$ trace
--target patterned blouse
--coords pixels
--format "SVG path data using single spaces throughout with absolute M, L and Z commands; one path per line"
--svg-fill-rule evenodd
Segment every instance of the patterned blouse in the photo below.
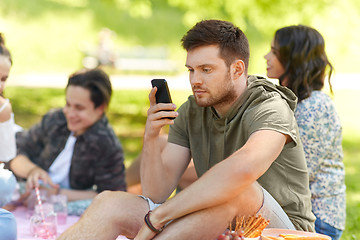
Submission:
M 338 229 L 344 230 L 345 226 L 346 211 L 345 190 L 345 172 L 343 163 L 342 140 L 342 129 L 341 124 L 333 103 L 329 96 L 320 91 L 313 91 L 310 97 L 299 102 L 295 112 L 295 116 L 299 126 L 300 135 L 304 148 L 305 155 L 309 172 L 310 188 L 312 195 L 312 205 L 314 214 L 323 221 Z

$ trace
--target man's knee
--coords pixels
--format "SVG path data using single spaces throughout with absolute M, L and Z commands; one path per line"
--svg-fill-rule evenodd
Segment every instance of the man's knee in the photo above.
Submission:
M 112 206 L 114 204 L 119 202 L 119 198 L 120 200 L 124 194 L 126 194 L 125 192 L 119 191 L 111 191 L 107 190 L 100 193 L 94 198 L 93 203 L 96 204 L 104 204 Z
M 112 192 L 107 190 L 102 192 L 98 194 L 97 194 L 93 201 L 95 203 L 103 202 L 109 200 L 111 198 Z
M 264 200 L 264 196 L 262 188 L 257 182 L 255 182 L 245 189 L 242 190 L 237 197 L 232 204 L 237 208 L 237 215 L 251 215 L 256 214 L 259 209 L 260 209 L 262 205 Z

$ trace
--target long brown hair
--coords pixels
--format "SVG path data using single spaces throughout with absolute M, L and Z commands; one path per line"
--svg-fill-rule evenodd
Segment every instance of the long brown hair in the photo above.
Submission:
M 328 70 L 328 80 L 331 92 L 332 94 L 332 87 L 330 79 L 333 69 L 333 67 L 329 61 L 325 51 L 325 43 L 321 34 L 313 28 L 302 25 L 295 25 L 282 28 L 276 31 L 274 41 L 276 51 L 274 51 L 285 70 L 284 74 L 279 79 L 281 85 L 284 85 L 284 78 L 287 77 L 287 87 L 291 89 L 297 96 L 299 102 L 310 96 L 312 91 L 323 89 L 325 77 Z
M 5 41 L 4 37 L 2 33 L 0 33 L 0 56 L 4 56 L 9 58 L 7 59 L 9 59 L 11 64 L 12 64 L 12 59 L 11 55 L 9 51 L 5 45 Z

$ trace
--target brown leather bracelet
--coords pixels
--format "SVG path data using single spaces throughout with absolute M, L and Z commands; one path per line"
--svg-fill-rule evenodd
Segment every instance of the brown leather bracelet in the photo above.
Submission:
M 157 234 L 161 233 L 163 231 L 164 227 L 159 228 L 161 229 L 156 229 L 152 224 L 149 218 L 150 214 L 153 211 L 149 210 L 149 212 L 145 215 L 144 220 L 145 224 L 147 225 L 150 230 Z

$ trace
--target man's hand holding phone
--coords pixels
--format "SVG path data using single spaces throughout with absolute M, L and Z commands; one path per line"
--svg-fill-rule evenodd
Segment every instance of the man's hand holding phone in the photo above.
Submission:
M 168 87 L 167 82 L 165 79 L 154 79 L 151 81 L 153 88 L 156 87 L 156 90 L 157 88 L 155 95 L 157 105 L 158 104 L 160 104 L 165 107 L 169 107 L 170 105 L 162 105 L 162 103 L 163 103 L 167 104 L 172 103 L 170 92 Z M 175 106 L 176 109 L 176 106 L 174 105 L 172 105 L 171 110 L 167 109 L 164 109 L 164 111 L 173 111 L 176 110 L 172 108 L 173 107 Z M 176 116 L 170 115 L 172 116 L 168 116 L 165 118 L 174 119 L 175 119 Z
M 147 128 L 146 133 L 153 136 L 157 136 L 160 132 L 161 128 L 166 125 L 170 125 L 173 124 L 173 119 L 177 117 L 178 113 L 174 111 L 176 110 L 176 105 L 172 103 L 170 93 L 168 89 L 167 84 L 165 79 L 154 79 L 151 81 L 153 87 L 149 95 L 150 104 L 150 108 L 148 109 L 147 116 L 148 114 L 146 128 Z

